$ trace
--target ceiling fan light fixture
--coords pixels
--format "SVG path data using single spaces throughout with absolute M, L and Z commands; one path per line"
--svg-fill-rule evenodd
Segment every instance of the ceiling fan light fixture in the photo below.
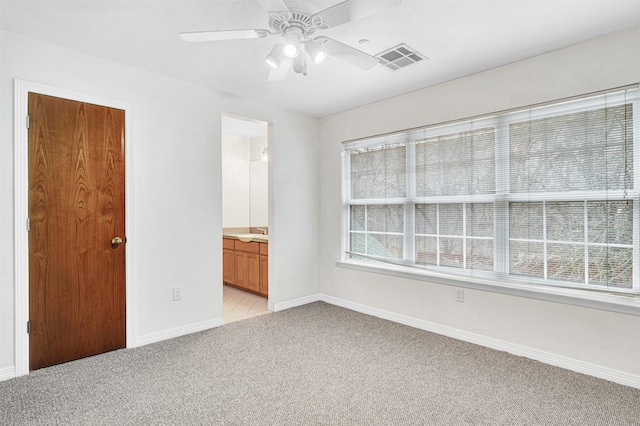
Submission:
M 327 56 L 326 50 L 322 49 L 321 50 L 317 52 L 313 58 L 315 63 L 318 64 L 322 63 L 326 58 Z
M 235 40 L 254 38 L 265 38 L 275 35 L 285 39 L 273 47 L 271 51 L 264 59 L 272 68 L 269 73 L 268 81 L 278 81 L 284 79 L 292 66 L 295 73 L 307 75 L 307 53 L 314 64 L 319 64 L 325 60 L 327 55 L 331 55 L 363 70 L 368 70 L 379 64 L 381 60 L 362 51 L 326 36 L 315 37 L 316 31 L 335 27 L 376 14 L 400 5 L 403 0 L 386 0 L 382 2 L 372 2 L 340 0 L 332 6 L 319 10 L 310 1 L 292 2 L 297 4 L 291 10 L 285 0 L 256 0 L 268 12 L 270 29 L 235 29 L 192 32 L 178 34 L 182 39 L 191 42 Z M 411 59 L 415 61 L 418 56 L 412 54 Z M 377 6 L 373 3 L 385 3 Z M 367 41 L 362 39 L 361 44 Z
M 283 48 L 280 42 L 273 47 L 271 51 L 266 57 L 265 62 L 275 69 L 278 69 L 280 65 L 283 54 Z
M 285 42 L 282 48 L 282 52 L 287 58 L 293 59 L 297 57 L 300 51 L 300 43 L 299 39 L 296 35 L 290 34 L 285 37 Z
M 295 45 L 291 44 L 285 44 L 283 48 L 283 54 L 287 57 L 291 59 L 295 58 L 298 54 L 299 50 L 298 49 Z
M 327 52 L 321 44 L 314 42 L 310 42 L 306 44 L 306 48 L 307 52 L 312 59 L 315 64 L 320 64 L 325 60 L 327 56 Z
M 305 76 L 307 75 L 306 64 L 306 59 L 304 53 L 300 54 L 302 55 L 299 55 L 294 59 L 293 64 L 293 71 L 296 73 L 301 74 Z

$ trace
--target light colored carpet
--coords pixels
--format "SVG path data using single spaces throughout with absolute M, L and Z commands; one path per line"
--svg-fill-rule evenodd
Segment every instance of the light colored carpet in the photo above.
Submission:
M 118 351 L 36 371 L 27 376 L 0 383 L 0 424 L 5 425 L 640 425 L 640 390 L 616 384 L 423 331 L 319 302 L 226 325 L 222 327 L 139 348 Z

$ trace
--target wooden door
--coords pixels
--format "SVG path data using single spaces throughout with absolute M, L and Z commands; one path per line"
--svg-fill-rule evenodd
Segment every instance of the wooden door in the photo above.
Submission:
M 125 240 L 124 201 L 124 111 L 60 98 L 30 93 L 28 101 L 29 115 L 29 274 L 30 370 L 126 347 L 125 298 L 125 245 L 112 240 L 117 237 Z

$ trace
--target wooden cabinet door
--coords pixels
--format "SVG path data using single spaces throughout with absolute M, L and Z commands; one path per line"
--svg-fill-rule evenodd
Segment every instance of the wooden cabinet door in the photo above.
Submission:
M 248 273 L 247 268 L 247 253 L 235 251 L 235 284 L 243 287 L 247 287 L 247 281 L 248 281 L 247 277 Z
M 253 253 L 246 253 L 247 263 L 247 281 L 245 286 L 246 288 L 255 292 L 259 292 L 260 288 L 260 255 Z
M 235 251 L 228 249 L 223 249 L 223 282 L 231 284 L 235 284 Z
M 268 296 L 268 256 L 262 255 L 260 257 L 260 293 L 264 295 L 264 296 Z

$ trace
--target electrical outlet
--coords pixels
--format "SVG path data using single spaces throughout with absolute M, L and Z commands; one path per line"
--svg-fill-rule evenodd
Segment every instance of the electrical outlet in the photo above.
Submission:
M 464 290 L 462 289 L 456 289 L 455 299 L 457 303 L 458 302 L 463 303 L 464 301 Z
M 180 287 L 174 287 L 173 290 L 173 301 L 177 301 L 182 300 L 182 288 Z

